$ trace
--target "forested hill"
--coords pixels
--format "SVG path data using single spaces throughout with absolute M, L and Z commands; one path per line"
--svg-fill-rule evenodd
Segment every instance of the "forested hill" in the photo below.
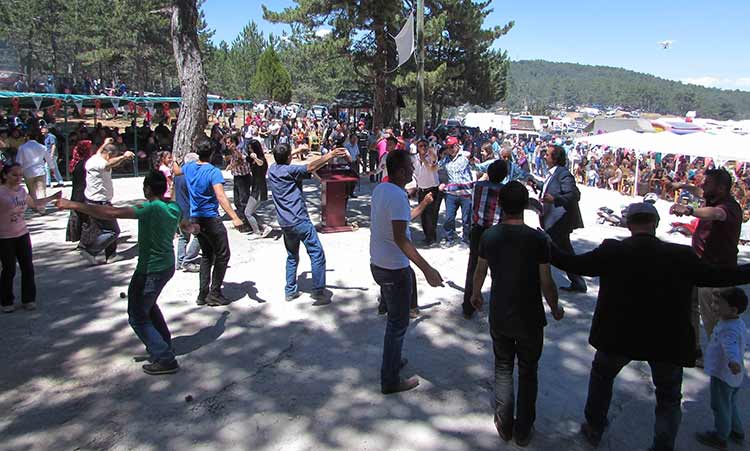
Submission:
M 731 91 L 686 84 L 620 68 L 551 62 L 540 60 L 513 61 L 510 65 L 507 104 L 513 110 L 525 109 L 538 113 L 553 104 L 565 105 L 598 104 L 605 106 L 620 106 L 626 109 L 636 109 L 663 114 L 684 115 L 687 111 L 696 110 L 699 117 L 709 117 L 719 119 L 750 119 L 750 92 L 735 90 Z

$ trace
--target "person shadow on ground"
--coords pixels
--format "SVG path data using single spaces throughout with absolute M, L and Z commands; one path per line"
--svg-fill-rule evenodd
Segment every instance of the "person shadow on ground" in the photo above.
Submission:
M 227 311 L 223 311 L 214 325 L 203 328 L 194 334 L 190 335 L 176 337 L 172 339 L 172 344 L 175 351 L 175 355 L 182 356 L 193 352 L 215 341 L 222 336 L 225 331 L 226 321 L 231 312 Z

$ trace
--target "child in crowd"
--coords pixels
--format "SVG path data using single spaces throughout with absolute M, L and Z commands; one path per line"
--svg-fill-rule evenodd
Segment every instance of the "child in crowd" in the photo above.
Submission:
M 159 160 L 156 169 L 164 175 L 167 180 L 167 190 L 164 195 L 165 198 L 170 199 L 172 196 L 173 184 L 173 179 L 172 168 L 173 160 L 172 153 L 168 151 L 162 151 L 158 153 Z
M 740 444 L 744 443 L 744 432 L 737 405 L 737 396 L 746 373 L 744 362 L 744 352 L 750 338 L 745 324 L 739 315 L 747 309 L 748 299 L 744 292 L 737 287 L 721 291 L 713 306 L 719 320 L 711 335 L 705 354 L 705 370 L 710 376 L 711 407 L 714 414 L 715 430 L 696 434 L 696 439 L 702 444 L 718 449 L 727 449 L 727 439 Z
M 28 193 L 21 184 L 23 180 L 23 169 L 18 163 L 11 163 L 3 166 L 0 172 L 0 215 L 0 260 L 2 264 L 2 271 L 0 275 L 0 305 L 3 313 L 10 313 L 14 311 L 13 281 L 16 269 L 16 261 L 20 265 L 22 277 L 21 292 L 22 304 L 26 310 L 34 310 L 36 306 L 36 289 L 30 235 L 24 217 L 25 209 L 29 206 L 43 212 L 45 204 L 61 196 L 61 192 L 42 199 L 36 199 Z

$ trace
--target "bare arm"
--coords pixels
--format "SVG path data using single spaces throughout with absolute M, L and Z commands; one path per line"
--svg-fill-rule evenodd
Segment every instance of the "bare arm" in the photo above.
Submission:
M 232 218 L 233 224 L 236 227 L 240 227 L 243 223 L 235 211 L 232 207 L 226 195 L 222 183 L 217 184 L 213 185 L 213 189 L 219 203 L 223 210 Z
M 670 209 L 670 213 L 678 216 L 691 215 L 697 218 L 709 220 L 726 221 L 727 217 L 726 212 L 723 208 L 717 207 L 704 207 L 693 209 L 692 207 L 679 204 L 674 204 Z
M 438 286 L 442 286 L 442 278 L 437 270 L 431 267 L 422 257 L 414 246 L 412 242 L 407 238 L 406 234 L 407 222 L 394 220 L 392 223 L 392 229 L 395 242 L 399 248 L 407 257 L 411 261 L 422 271 L 429 284 L 434 287 Z
M 471 303 L 476 310 L 481 310 L 484 302 L 481 292 L 487 275 L 488 267 L 488 263 L 486 259 L 479 257 L 472 281 L 472 294 Z
M 99 219 L 136 219 L 135 209 L 131 207 L 117 207 L 106 205 L 95 205 L 72 201 L 65 199 L 59 199 L 57 202 L 57 208 L 60 209 L 74 210 Z
M 425 197 L 419 204 L 419 205 L 411 210 L 411 219 L 413 220 L 421 215 L 426 207 L 432 203 L 434 199 L 432 193 L 428 193 Z
M 556 285 L 551 274 L 550 263 L 539 264 L 539 273 L 541 290 L 554 318 L 558 320 L 562 319 L 564 312 L 561 306 L 559 306 L 558 299 L 558 293 Z
M 110 158 L 107 162 L 106 166 L 111 169 L 116 167 L 120 165 L 126 161 L 133 158 L 134 156 L 133 152 L 127 150 L 124 154 L 118 157 Z
M 35 199 L 33 195 L 27 193 L 27 203 L 31 208 L 39 210 L 44 208 L 46 204 L 57 199 L 61 198 L 63 192 L 59 191 L 54 194 L 50 196 L 40 199 Z
M 307 172 L 314 172 L 318 170 L 324 166 L 330 161 L 334 158 L 344 156 L 345 149 L 341 148 L 337 148 L 318 158 L 314 160 L 307 164 Z

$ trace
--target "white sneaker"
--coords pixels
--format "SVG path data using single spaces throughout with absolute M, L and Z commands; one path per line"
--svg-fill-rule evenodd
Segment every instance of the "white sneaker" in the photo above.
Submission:
M 273 230 L 274 229 L 270 226 L 266 224 L 263 229 L 260 235 L 261 238 L 266 238 Z

